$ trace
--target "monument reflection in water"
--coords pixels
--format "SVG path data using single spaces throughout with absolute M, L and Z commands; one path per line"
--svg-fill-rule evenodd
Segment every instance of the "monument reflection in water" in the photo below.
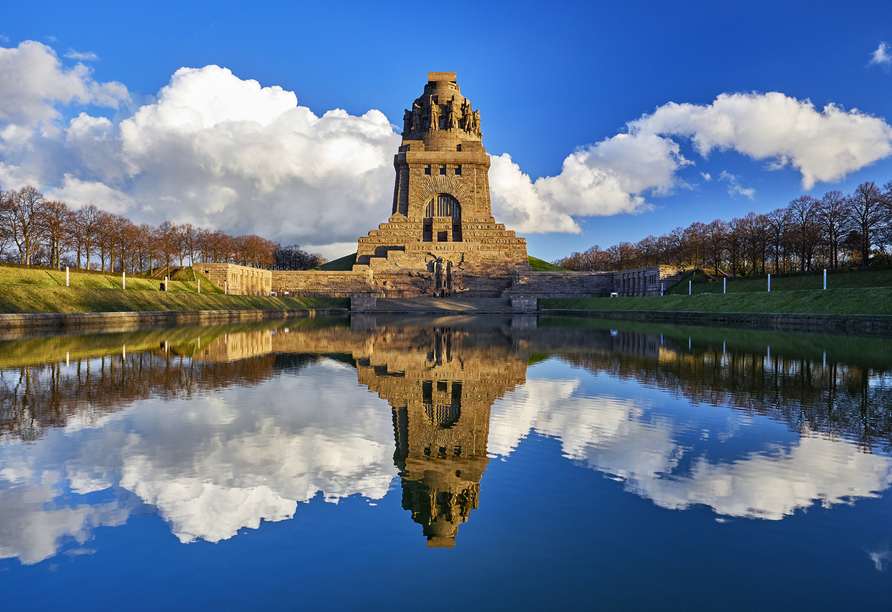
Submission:
M 892 483 L 892 342 L 885 340 L 654 326 L 556 319 L 459 317 L 435 319 L 353 318 L 228 327 L 185 329 L 0 341 L 0 581 L 47 580 L 29 571 L 51 564 L 63 573 L 99 560 L 110 534 L 136 529 L 140 517 L 159 515 L 180 542 L 225 542 L 239 551 L 248 529 L 271 530 L 263 521 L 298 524 L 319 519 L 296 511 L 319 494 L 332 503 L 360 496 L 371 505 L 390 506 L 388 491 L 399 485 L 402 503 L 431 546 L 516 570 L 517 577 L 544 571 L 542 558 L 552 559 L 554 580 L 583 580 L 576 573 L 635 566 L 636 547 L 629 543 L 646 531 L 707 560 L 718 537 L 734 574 L 745 575 L 779 540 L 761 525 L 784 524 L 784 542 L 810 542 L 806 526 L 826 524 L 818 548 L 772 557 L 776 573 L 799 563 L 811 584 L 823 567 L 856 568 L 884 577 L 892 557 L 892 510 L 884 495 Z M 705 507 L 720 525 L 736 519 L 756 519 L 718 533 L 698 518 L 695 530 L 685 532 L 665 509 L 686 510 L 699 517 Z M 657 603 L 628 588 L 633 572 L 602 587 L 615 604 Z M 410 557 L 421 534 L 415 526 L 408 544 L 379 525 L 389 536 L 371 547 Z M 679 551 L 648 543 L 655 565 L 665 568 Z M 882 581 L 860 573 L 858 594 L 868 602 Z M 296 541 L 264 549 L 263 556 L 284 564 Z M 562 477 L 564 463 L 596 470 L 609 478 L 598 485 L 577 468 Z M 135 557 L 129 573 L 165 583 Z M 198 553 L 178 554 L 166 563 L 188 567 Z M 319 555 L 318 564 L 331 568 L 348 561 Z M 284 587 L 266 581 L 270 569 L 256 579 L 271 593 Z M 794 580 L 787 591 L 791 600 L 802 595 Z M 647 511 L 628 499 L 650 499 Z M 358 516 L 348 506 L 331 515 Z M 577 540 L 588 544 L 569 555 Z M 716 579 L 716 590 L 733 586 Z
M 359 381 L 388 401 L 392 408 L 396 443 L 395 462 L 400 471 L 404 509 L 412 511 L 412 518 L 423 526 L 430 547 L 453 547 L 459 524 L 468 520 L 471 510 L 478 507 L 481 478 L 488 462 L 487 449 L 491 407 L 494 401 L 525 381 L 526 363 L 516 353 L 508 335 L 497 329 L 391 328 L 375 336 L 376 351 L 357 359 Z

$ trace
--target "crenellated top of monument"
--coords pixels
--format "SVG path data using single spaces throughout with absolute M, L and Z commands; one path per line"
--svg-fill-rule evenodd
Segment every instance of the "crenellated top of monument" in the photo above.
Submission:
M 443 82 L 447 82 L 456 83 L 457 79 L 457 72 L 428 72 L 428 83 Z
M 424 93 L 413 102 L 411 109 L 406 109 L 404 113 L 403 141 L 404 147 L 400 150 L 442 150 L 461 151 L 460 144 L 466 143 L 481 151 L 480 111 L 473 109 L 470 101 L 461 94 L 456 72 L 428 72 L 428 81 L 424 87 Z

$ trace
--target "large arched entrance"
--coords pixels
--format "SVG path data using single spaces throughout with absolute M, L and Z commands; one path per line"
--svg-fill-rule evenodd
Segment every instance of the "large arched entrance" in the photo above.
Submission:
M 448 194 L 437 194 L 426 203 L 424 209 L 423 234 L 423 242 L 462 242 L 461 217 L 461 206 L 455 198 Z

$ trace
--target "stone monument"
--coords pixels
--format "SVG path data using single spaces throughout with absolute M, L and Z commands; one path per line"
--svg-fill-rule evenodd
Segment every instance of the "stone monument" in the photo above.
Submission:
M 422 95 L 405 111 L 402 142 L 394 159 L 396 174 L 392 213 L 388 221 L 359 239 L 354 272 L 367 271 L 383 281 L 382 292 L 388 297 L 413 297 L 423 295 L 451 295 L 469 297 L 497 297 L 510 285 L 516 273 L 530 271 L 525 240 L 495 221 L 492 215 L 488 177 L 490 159 L 482 144 L 480 114 L 461 93 L 454 72 L 430 72 Z

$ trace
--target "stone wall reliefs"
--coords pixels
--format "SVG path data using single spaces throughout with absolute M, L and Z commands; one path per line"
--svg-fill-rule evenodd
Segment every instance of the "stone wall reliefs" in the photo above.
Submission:
M 433 198 L 440 194 L 445 194 L 450 195 L 456 199 L 462 207 L 462 212 L 465 214 L 474 210 L 468 211 L 468 204 L 473 203 L 472 191 L 470 194 L 466 186 L 464 177 L 445 175 L 447 176 L 438 175 L 436 176 L 425 176 L 422 182 L 417 199 L 419 203 L 418 210 L 414 216 L 423 216 L 424 207 Z
M 233 264 L 199 263 L 191 267 L 204 275 L 216 285 L 231 295 L 268 295 L 272 290 L 271 271 Z

